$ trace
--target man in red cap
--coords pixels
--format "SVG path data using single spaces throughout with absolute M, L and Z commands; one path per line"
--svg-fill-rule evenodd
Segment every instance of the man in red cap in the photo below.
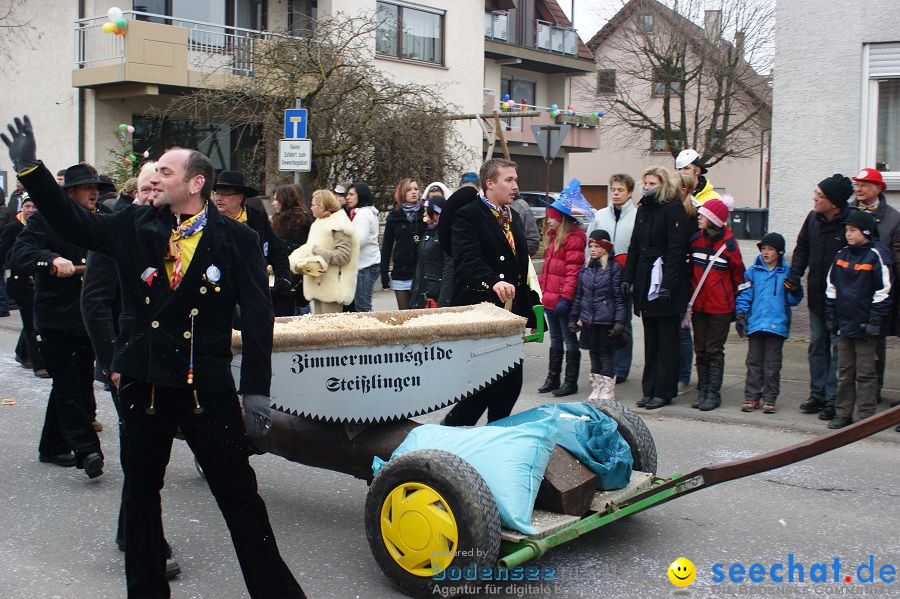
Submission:
M 894 280 L 899 280 L 900 270 L 900 212 L 888 204 L 883 193 L 887 186 L 880 172 L 873 168 L 863 168 L 852 179 L 854 183 L 854 201 L 850 206 L 865 212 L 874 218 L 877 225 L 878 239 L 887 246 L 893 258 Z M 883 386 L 886 355 L 886 339 L 882 335 L 878 338 L 877 349 L 878 396 L 880 401 L 880 394 Z M 893 314 L 893 321 L 887 324 L 887 335 L 900 335 L 900 316 L 898 316 L 898 304 L 900 304 L 900 295 L 895 286 L 892 292 L 893 309 L 888 313 Z

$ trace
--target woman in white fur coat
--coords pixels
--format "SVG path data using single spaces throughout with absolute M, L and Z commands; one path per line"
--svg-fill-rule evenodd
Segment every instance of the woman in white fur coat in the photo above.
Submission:
M 350 304 L 354 298 L 356 287 L 359 252 L 359 246 L 351 221 L 330 190 L 317 190 L 312 194 L 311 209 L 315 220 L 311 226 L 307 243 L 296 249 L 289 257 L 291 270 L 304 276 L 304 295 L 312 304 L 314 314 L 341 312 L 344 305 Z

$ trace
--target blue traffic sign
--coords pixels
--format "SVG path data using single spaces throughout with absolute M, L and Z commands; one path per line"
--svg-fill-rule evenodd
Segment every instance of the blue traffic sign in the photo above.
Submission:
M 307 132 L 308 109 L 286 109 L 284 113 L 284 139 L 305 139 L 308 137 Z

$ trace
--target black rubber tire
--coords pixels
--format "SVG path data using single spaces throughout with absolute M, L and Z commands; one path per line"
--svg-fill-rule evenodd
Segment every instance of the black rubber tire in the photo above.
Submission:
M 655 475 L 657 470 L 657 451 L 652 435 L 641 418 L 626 406 L 614 400 L 592 401 L 593 405 L 616 421 L 618 425 L 618 431 L 629 445 L 633 459 L 633 470 L 650 473 Z
M 456 596 L 448 593 L 450 587 L 460 589 L 465 585 L 479 586 L 479 581 L 451 580 L 437 581 L 431 576 L 418 576 L 406 570 L 395 561 L 385 545 L 381 529 L 381 512 L 385 499 L 399 485 L 412 482 L 422 483 L 434 489 L 446 502 L 456 521 L 458 538 L 456 555 L 446 568 L 463 568 L 475 565 L 480 568 L 495 568 L 500 548 L 500 517 L 493 495 L 480 475 L 469 463 L 452 453 L 439 450 L 418 450 L 392 460 L 382 468 L 371 484 L 366 498 L 365 521 L 367 538 L 374 557 L 385 576 L 406 593 L 413 597 Z M 435 588 L 444 587 L 444 592 Z

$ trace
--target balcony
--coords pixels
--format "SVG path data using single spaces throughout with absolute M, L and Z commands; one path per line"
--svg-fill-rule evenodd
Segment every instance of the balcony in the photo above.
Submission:
M 512 58 L 522 60 L 516 67 L 546 73 L 561 73 L 582 74 L 596 71 L 595 61 L 577 57 L 578 40 L 576 30 L 569 28 L 563 28 L 541 20 L 535 20 L 525 27 L 526 31 L 522 32 L 517 31 L 517 24 L 507 11 L 485 12 L 485 57 L 495 59 L 507 59 Z
M 265 32 L 134 11 L 125 11 L 128 27 L 125 37 L 102 32 L 106 17 L 85 18 L 75 22 L 75 63 L 73 73 L 73 86 L 97 88 L 103 99 L 141 95 L 158 95 L 161 88 L 176 88 L 217 87 L 230 77 L 252 76 L 254 45 L 274 35 Z
M 549 115 L 549 107 L 517 105 L 517 109 L 523 111 L 541 111 L 540 116 L 524 118 L 504 117 L 505 114 L 515 114 L 515 112 L 500 112 L 500 119 L 503 126 L 504 136 L 508 143 L 518 145 L 536 142 L 531 126 L 558 125 L 565 124 L 570 125 L 570 130 L 562 145 L 563 149 L 570 153 L 589 152 L 599 148 L 601 139 L 598 120 L 585 113 L 577 113 L 573 115 L 567 115 L 562 111 L 555 119 Z M 500 108 L 493 93 L 486 93 L 482 112 L 489 113 Z

